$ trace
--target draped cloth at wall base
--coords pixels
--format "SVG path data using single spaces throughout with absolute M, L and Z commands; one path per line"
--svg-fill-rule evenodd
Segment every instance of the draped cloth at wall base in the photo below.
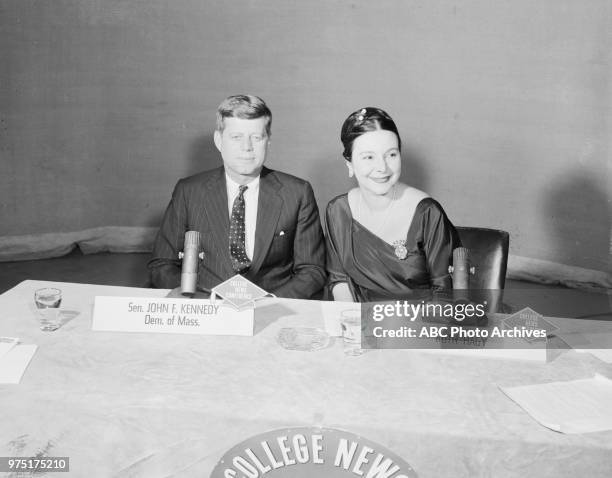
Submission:
M 70 232 L 34 234 L 15 236 L 0 236 L 0 262 L 31 260 L 59 257 L 67 254 L 78 246 L 84 254 L 89 254 L 101 252 L 113 252 L 124 253 L 147 252 L 151 251 L 157 228 L 149 227 L 129 227 L 108 226 Z

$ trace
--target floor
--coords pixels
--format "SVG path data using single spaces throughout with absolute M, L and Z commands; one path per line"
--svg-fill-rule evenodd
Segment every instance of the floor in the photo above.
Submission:
M 0 294 L 24 280 L 29 279 L 140 287 L 146 286 L 148 277 L 146 266 L 150 254 L 125 254 L 105 253 L 84 255 L 76 248 L 71 254 L 59 258 L 31 261 L 10 262 L 0 263 Z M 585 291 L 556 286 L 550 286 L 511 280 L 507 280 L 504 295 L 504 304 L 509 305 L 511 310 L 519 310 L 527 305 L 539 313 L 548 316 L 567 317 L 600 320 L 612 320 L 612 290 L 607 293 Z

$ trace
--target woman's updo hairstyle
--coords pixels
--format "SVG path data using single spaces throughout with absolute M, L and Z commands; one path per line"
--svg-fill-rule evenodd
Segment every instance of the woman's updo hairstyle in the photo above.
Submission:
M 344 147 L 343 156 L 347 161 L 351 161 L 353 145 L 354 141 L 360 136 L 368 132 L 380 130 L 385 130 L 393 132 L 397 136 L 398 144 L 401 152 L 401 140 L 396 126 L 393 120 L 384 110 L 373 107 L 367 107 L 356 111 L 349 115 L 342 126 L 340 139 Z

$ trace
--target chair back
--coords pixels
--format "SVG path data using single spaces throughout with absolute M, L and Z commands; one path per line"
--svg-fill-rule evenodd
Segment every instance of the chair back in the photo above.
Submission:
M 507 267 L 509 247 L 509 234 L 505 231 L 493 229 L 473 227 L 456 227 L 463 246 L 469 249 L 470 266 L 475 267 L 475 274 L 470 277 L 470 289 L 480 291 L 480 295 L 488 299 L 488 309 L 494 311 L 501 310 Z

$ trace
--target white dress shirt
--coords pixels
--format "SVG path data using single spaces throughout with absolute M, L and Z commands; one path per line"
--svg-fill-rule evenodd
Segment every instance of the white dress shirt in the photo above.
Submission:
M 245 203 L 245 248 L 248 257 L 252 260 L 254 252 L 255 235 L 257 215 L 260 177 L 258 176 L 247 184 L 248 187 L 243 196 Z M 239 193 L 239 184 L 234 181 L 226 174 L 226 180 L 229 216 L 231 220 L 232 209 L 234 202 Z

